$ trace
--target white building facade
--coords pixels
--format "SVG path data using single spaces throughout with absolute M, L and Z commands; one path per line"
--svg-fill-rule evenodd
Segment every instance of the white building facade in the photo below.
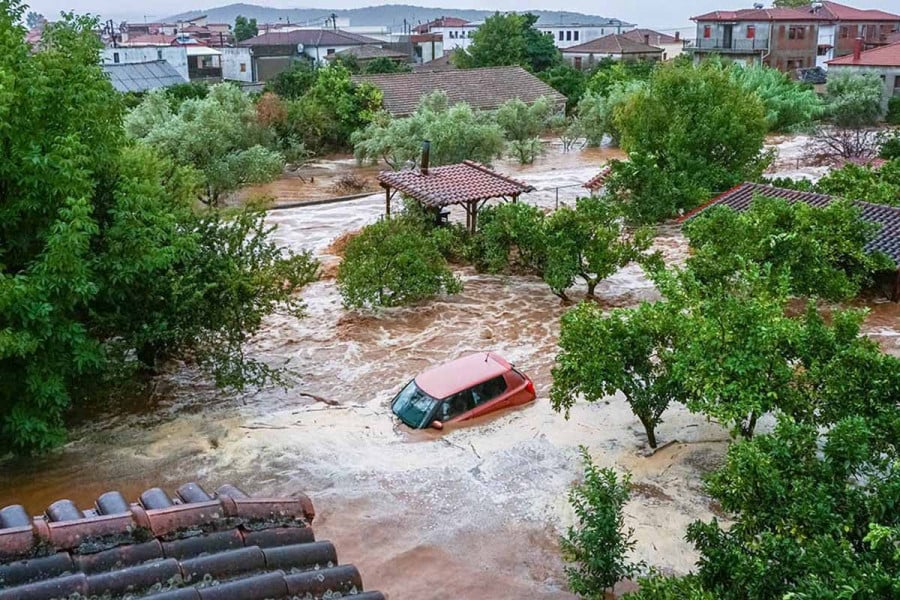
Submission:
M 143 47 L 134 47 L 104 48 L 100 55 L 101 64 L 128 64 L 141 63 L 164 60 L 170 64 L 187 82 L 189 78 L 187 49 L 183 46 L 145 46 Z
M 556 46 L 560 49 L 578 45 L 612 34 L 620 34 L 634 29 L 635 25 L 619 21 L 615 19 L 589 24 L 571 23 L 554 25 L 538 23 L 535 27 L 540 31 L 552 37 Z

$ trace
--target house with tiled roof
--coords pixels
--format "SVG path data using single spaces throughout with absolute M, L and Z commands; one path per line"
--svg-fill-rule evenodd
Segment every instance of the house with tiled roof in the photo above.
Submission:
M 535 28 L 552 38 L 555 45 L 561 49 L 572 47 L 612 34 L 621 34 L 633 29 L 636 25 L 614 18 L 598 17 L 588 21 L 570 22 L 553 22 L 549 20 L 540 20 L 535 24 Z
M 311 501 L 303 494 L 288 498 L 251 497 L 233 485 L 223 485 L 212 495 L 195 483 L 183 484 L 172 497 L 160 488 L 147 489 L 136 502 L 129 502 L 116 490 L 101 495 L 89 509 L 81 509 L 71 499 L 59 499 L 34 518 L 21 504 L 0 508 L 0 600 L 48 600 L 68 598 L 103 598 L 107 600 L 276 600 L 298 598 L 312 600 L 351 597 L 357 600 L 384 600 L 382 593 L 364 591 L 359 571 L 351 565 L 339 565 L 336 550 L 329 541 L 317 541 L 311 527 L 315 512 Z
M 618 61 L 657 61 L 662 60 L 664 49 L 639 41 L 634 41 L 623 34 L 611 34 L 579 45 L 563 48 L 561 52 L 564 59 L 570 63 L 577 69 L 589 70 L 603 59 L 610 59 Z
M 253 70 L 256 81 L 266 81 L 291 67 L 294 62 L 301 60 L 324 66 L 328 56 L 356 47 L 368 45 L 382 47 L 382 42 L 373 38 L 337 29 L 298 29 L 286 32 L 276 31 L 261 34 L 240 42 L 237 46 L 250 49 L 252 53 Z
M 753 8 L 733 10 L 718 10 L 693 17 L 697 27 L 695 41 L 686 49 L 694 54 L 695 63 L 712 55 L 719 55 L 748 65 L 763 64 L 792 74 L 798 69 L 810 68 L 816 66 L 819 29 L 819 24 L 828 20 L 826 16 L 805 9 L 785 8 Z
M 662 60 L 665 61 L 670 60 L 680 55 L 684 52 L 684 40 L 680 37 L 680 32 L 676 31 L 674 35 L 670 35 L 649 29 L 643 28 L 636 28 L 622 34 L 625 38 L 651 46 L 663 49 Z
M 892 97 L 900 97 L 900 41 L 865 51 L 861 50 L 862 42 L 858 39 L 856 50 L 851 54 L 834 59 L 827 63 L 829 71 L 847 71 L 867 73 L 873 73 L 879 76 L 883 83 L 883 110 L 887 109 L 888 103 Z
M 753 183 L 743 183 L 727 191 L 682 217 L 679 221 L 686 221 L 715 206 L 725 206 L 739 212 L 747 210 L 755 198 L 761 197 L 781 199 L 791 203 L 802 202 L 818 208 L 824 207 L 839 199 L 835 196 L 795 190 Z M 854 200 L 854 205 L 858 208 L 861 220 L 877 225 L 878 230 L 866 246 L 868 252 L 881 252 L 890 258 L 898 268 L 893 280 L 893 300 L 900 301 L 900 207 L 890 206 Z
M 355 83 L 369 83 L 380 89 L 383 95 L 383 108 L 395 116 L 406 116 L 414 112 L 423 97 L 438 89 L 445 92 L 451 104 L 464 102 L 479 110 L 493 110 L 508 100 L 517 98 L 527 103 L 532 103 L 542 97 L 549 97 L 560 110 L 564 109 L 567 98 L 538 78 L 519 66 L 506 66 L 469 69 L 457 69 L 437 71 L 416 71 L 409 73 L 362 75 L 354 75 L 351 80 Z
M 891 36 L 900 29 L 900 15 L 881 10 L 857 8 L 826 0 L 812 3 L 809 8 L 812 13 L 824 17 L 827 21 L 820 22 L 817 53 L 817 66 L 827 67 L 828 61 L 854 53 L 856 39 L 862 39 L 864 50 L 890 43 Z
M 380 58 L 385 58 L 397 63 L 404 63 L 409 62 L 410 56 L 405 53 L 372 45 L 364 45 L 351 47 L 336 53 L 326 56 L 326 60 L 330 61 L 344 57 L 352 57 L 356 60 L 358 65 L 362 67 L 373 60 Z
M 429 33 L 438 28 L 444 28 L 461 27 L 470 23 L 468 20 L 456 17 L 449 17 L 443 16 L 428 22 L 420 24 L 414 27 L 412 31 L 420 34 Z

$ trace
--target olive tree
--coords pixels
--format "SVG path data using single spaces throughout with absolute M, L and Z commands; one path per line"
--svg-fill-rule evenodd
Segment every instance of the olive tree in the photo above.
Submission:
M 550 121 L 557 109 L 552 100 L 546 97 L 542 97 L 530 104 L 516 98 L 505 102 L 496 110 L 495 119 L 502 129 L 507 142 L 509 154 L 514 157 L 522 164 L 528 164 L 533 163 L 536 157 L 544 151 L 539 136 L 550 126 Z
M 408 117 L 395 119 L 382 112 L 366 127 L 353 134 L 351 138 L 358 161 L 373 164 L 382 159 L 393 169 L 400 169 L 406 164 L 416 162 L 420 156 L 422 140 L 431 140 L 430 161 L 434 166 L 461 162 L 467 159 L 488 163 L 501 154 L 505 146 L 502 128 L 488 115 L 474 110 L 466 103 L 450 104 L 446 92 L 436 91 L 422 99 L 415 112 Z
M 585 302 L 565 314 L 561 320 L 560 349 L 553 372 L 552 403 L 555 410 L 564 410 L 566 415 L 579 397 L 594 403 L 620 391 L 644 428 L 650 448 L 657 448 L 655 429 L 662 421 L 662 415 L 672 401 L 679 399 L 678 387 L 672 373 L 671 355 L 675 332 L 673 319 L 677 317 L 666 303 L 644 303 L 636 308 L 615 310 L 607 314 L 597 305 Z
M 282 171 L 284 160 L 281 154 L 266 147 L 273 143 L 270 132 L 258 123 L 256 111 L 250 99 L 233 84 L 220 84 L 213 87 L 206 98 L 185 100 L 176 113 L 163 106 L 165 91 L 155 90 L 131 113 L 126 117 L 125 126 L 130 135 L 179 163 L 193 167 L 201 174 L 203 183 L 200 198 L 206 204 L 216 206 L 229 194 L 243 185 L 268 182 L 276 178 Z

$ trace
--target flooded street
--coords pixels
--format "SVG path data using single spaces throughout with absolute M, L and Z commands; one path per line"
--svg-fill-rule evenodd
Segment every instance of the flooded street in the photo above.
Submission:
M 155 484 L 169 487 L 194 479 L 210 490 L 225 482 L 236 483 L 254 495 L 308 493 L 317 507 L 316 537 L 335 541 L 341 561 L 357 565 L 367 588 L 384 590 L 392 598 L 573 598 L 566 590 L 557 539 L 572 519 L 565 494 L 581 473 L 577 447 L 584 444 L 599 465 L 631 470 L 636 488 L 625 512 L 637 536 L 636 557 L 668 572 L 686 572 L 697 558 L 683 537 L 687 523 L 715 515 L 701 488 L 701 475 L 718 464 L 728 443 L 725 431 L 677 405 L 667 412 L 657 434 L 661 444 L 678 441 L 646 458 L 644 431 L 622 398 L 574 407 L 568 420 L 551 409 L 548 398 L 560 316 L 567 309 L 537 278 L 492 276 L 462 269 L 463 293 L 416 306 L 373 313 L 344 311 L 334 280 L 325 278 L 303 291 L 308 315 L 302 319 L 274 314 L 246 352 L 268 364 L 284 366 L 292 376 L 288 389 L 268 389 L 240 395 L 225 395 L 188 365 L 174 365 L 149 396 L 122 407 L 114 397 L 106 415 L 77 424 L 66 447 L 45 457 L 2 464 L 0 506 L 16 502 L 36 513 L 62 496 L 86 506 L 107 489 L 120 489 L 128 498 Z M 395 392 L 422 369 L 476 350 L 495 350 L 534 378 L 539 398 L 531 405 L 440 432 L 406 430 L 393 420 L 388 403 Z M 309 250 L 320 256 L 326 271 L 338 261 L 329 247 L 336 238 L 378 219 L 384 209 L 381 193 L 354 201 L 273 211 L 270 216 L 279 243 L 294 250 Z M 539 188 L 521 200 L 549 209 L 570 202 L 584 191 L 579 188 L 616 151 L 592 150 L 567 155 L 554 152 L 529 168 L 503 163 L 499 168 Z M 629 306 L 657 295 L 639 267 L 630 266 L 603 282 L 596 291 L 603 306 Z M 887 349 L 898 349 L 897 304 L 877 304 L 866 327 Z M 661 226 L 656 244 L 671 264 L 683 261 L 688 249 L 676 226 Z

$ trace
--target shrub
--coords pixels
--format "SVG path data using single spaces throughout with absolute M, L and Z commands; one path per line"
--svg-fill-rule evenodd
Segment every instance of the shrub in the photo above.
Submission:
M 885 117 L 887 122 L 894 125 L 900 125 L 900 96 L 894 96 L 889 99 L 887 112 Z
M 461 283 L 450 270 L 435 241 L 419 224 L 401 216 L 382 220 L 364 228 L 361 234 L 348 242 L 344 258 L 338 270 L 337 281 L 345 306 L 354 308 L 371 307 L 389 307 L 409 304 L 440 293 L 452 294 L 461 290 Z
M 629 562 L 627 555 L 634 546 L 633 529 L 626 529 L 624 525 L 623 509 L 629 497 L 630 476 L 626 474 L 620 478 L 612 469 L 598 467 L 592 462 L 586 449 L 582 447 L 581 451 L 584 467 L 584 479 L 582 483 L 573 487 L 569 494 L 569 502 L 575 512 L 576 524 L 568 529 L 567 534 L 560 540 L 563 557 L 572 564 L 565 569 L 571 591 L 583 598 L 600 598 L 619 581 L 633 575 L 640 569 L 642 565 Z

